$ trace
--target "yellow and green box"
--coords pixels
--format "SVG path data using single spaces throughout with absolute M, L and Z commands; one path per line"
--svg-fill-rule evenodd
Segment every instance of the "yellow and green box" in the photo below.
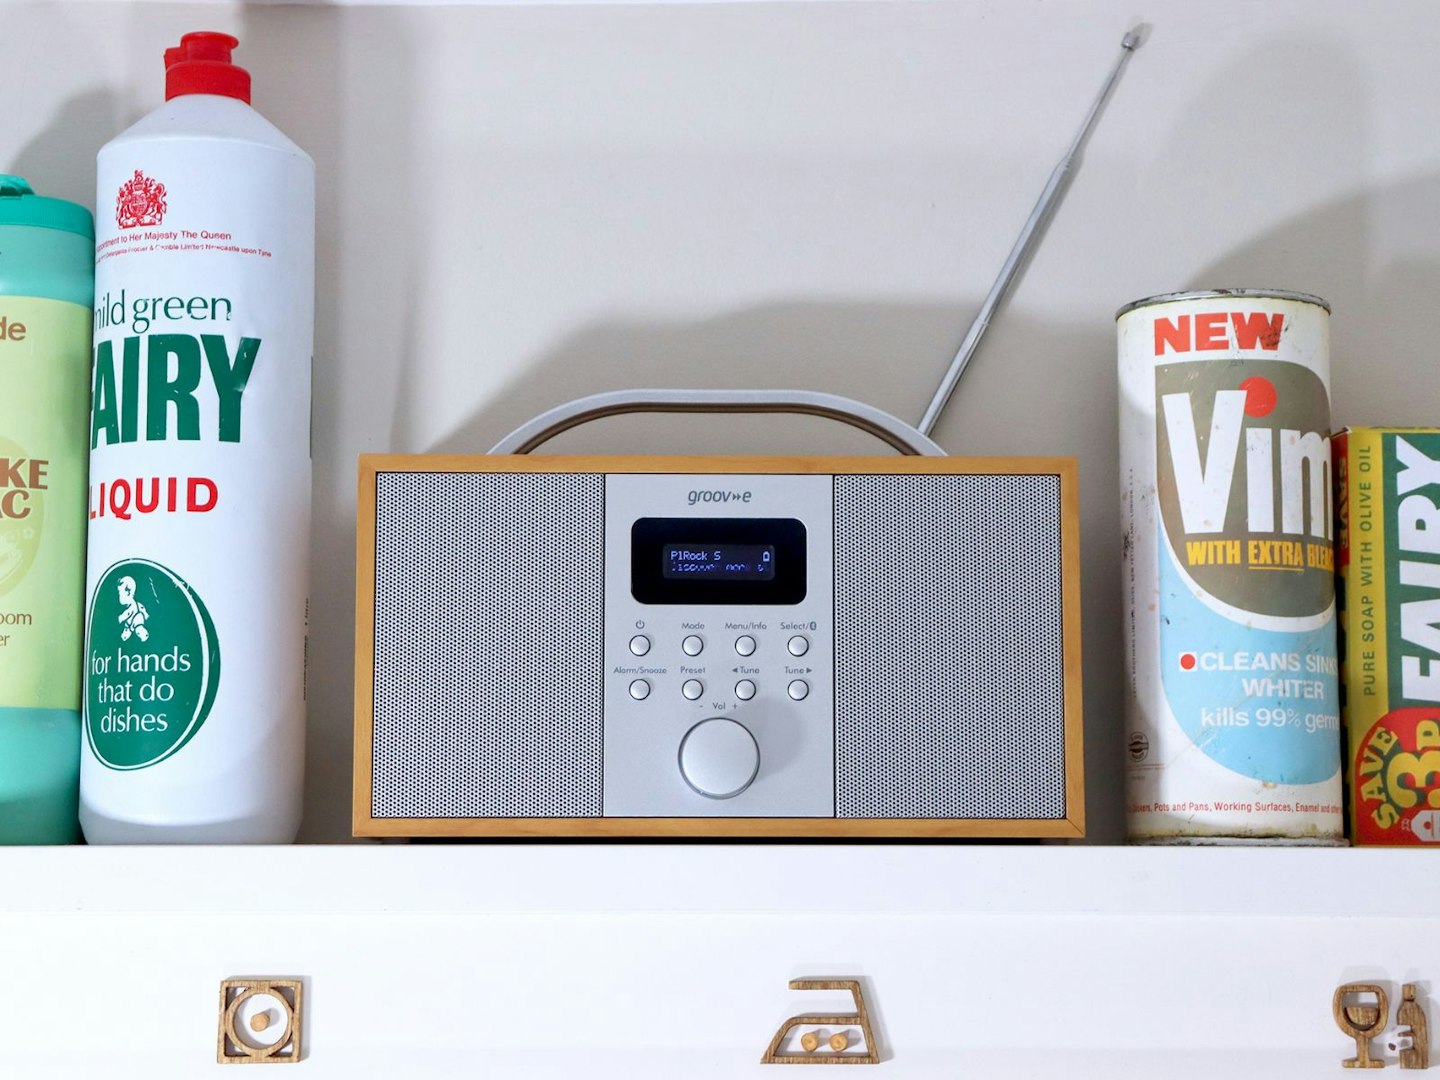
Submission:
M 1358 845 L 1440 845 L 1440 429 L 1352 427 L 1333 437 L 1338 527 L 1338 604 L 1348 817 L 1351 841 Z

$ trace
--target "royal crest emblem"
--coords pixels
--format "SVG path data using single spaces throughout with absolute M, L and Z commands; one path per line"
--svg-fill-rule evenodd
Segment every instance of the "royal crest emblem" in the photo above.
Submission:
M 144 175 L 140 170 L 136 170 L 132 178 L 119 187 L 116 204 L 116 219 L 120 228 L 133 228 L 143 226 L 154 226 L 161 223 L 167 209 L 165 185 Z

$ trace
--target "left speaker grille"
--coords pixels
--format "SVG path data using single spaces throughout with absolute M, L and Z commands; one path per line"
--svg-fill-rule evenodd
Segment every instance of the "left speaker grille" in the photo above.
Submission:
M 377 475 L 373 791 L 374 818 L 593 817 L 602 814 L 603 686 L 604 478 L 600 474 L 402 473 Z

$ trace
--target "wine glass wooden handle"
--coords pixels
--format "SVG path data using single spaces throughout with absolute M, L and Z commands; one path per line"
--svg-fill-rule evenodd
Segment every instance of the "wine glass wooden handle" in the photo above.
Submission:
M 1371 1058 L 1369 1041 L 1384 1029 L 1389 1015 L 1389 1005 L 1387 993 L 1380 985 L 1371 983 L 1349 983 L 1337 987 L 1332 1002 L 1332 1011 L 1337 1024 L 1342 1031 L 1356 1040 L 1357 1057 L 1342 1060 L 1342 1066 L 1348 1068 L 1384 1068 L 1384 1060 Z M 1345 1001 L 1347 995 L 1362 995 L 1375 995 L 1375 1005 L 1346 1006 Z M 1354 1017 L 1354 1013 L 1367 1015 L 1373 1010 L 1374 1016 L 1363 1023 Z

